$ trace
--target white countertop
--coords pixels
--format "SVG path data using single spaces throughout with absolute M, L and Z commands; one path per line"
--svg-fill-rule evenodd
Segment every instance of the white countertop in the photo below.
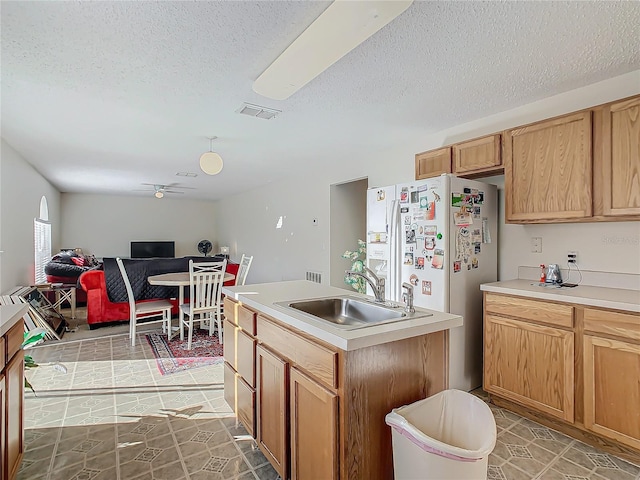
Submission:
M 523 296 L 538 299 L 565 302 L 583 305 L 636 312 L 640 312 L 640 291 L 617 288 L 611 288 L 581 285 L 572 288 L 549 286 L 540 286 L 537 281 L 519 279 L 482 284 L 480 288 L 484 291 Z
M 440 331 L 461 326 L 463 321 L 461 316 L 416 307 L 416 312 L 433 314 L 430 316 L 410 319 L 352 330 L 343 330 L 326 321 L 314 319 L 283 306 L 275 305 L 276 302 L 293 301 L 326 297 L 350 295 L 370 298 L 352 291 L 318 284 L 308 281 L 292 281 L 227 287 L 223 287 L 223 293 L 241 302 L 248 307 L 261 312 L 343 350 L 348 351 Z
M 15 304 L 11 305 L 0 305 L 0 336 L 2 336 L 8 332 L 24 315 L 28 310 L 28 304 Z

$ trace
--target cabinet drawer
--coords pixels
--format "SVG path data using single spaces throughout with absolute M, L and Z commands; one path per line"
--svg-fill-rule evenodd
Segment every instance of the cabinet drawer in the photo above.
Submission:
M 237 311 L 237 325 L 254 337 L 256 334 L 256 313 L 244 306 L 240 305 Z
M 487 293 L 485 296 L 485 311 L 488 312 L 552 325 L 561 326 L 569 328 L 573 328 L 573 307 L 569 305 L 559 304 L 510 296 Z
M 224 364 L 224 399 L 230 407 L 234 413 L 237 413 L 237 374 L 230 364 L 225 361 Z
M 24 328 L 23 321 L 18 321 L 5 335 L 6 346 L 5 344 L 6 353 L 5 362 L 8 363 L 11 358 L 20 350 L 20 347 L 24 339 Z
M 251 387 L 255 387 L 255 349 L 257 341 L 252 337 L 248 335 L 242 330 L 238 330 L 237 335 L 237 371 Z
M 611 311 L 585 308 L 584 313 L 584 327 L 585 331 L 601 333 L 623 337 L 638 341 L 640 341 L 640 315 L 631 313 L 623 313 Z
M 337 353 L 310 341 L 280 326 L 260 314 L 258 325 L 258 339 L 260 343 L 264 343 L 290 360 L 303 370 L 325 384 L 332 388 L 337 388 Z
M 238 377 L 237 380 L 237 417 L 242 422 L 249 433 L 253 437 L 255 437 L 255 407 L 256 393 L 255 389 L 250 387 L 242 378 Z
M 225 317 L 223 331 L 223 354 L 225 361 L 229 363 L 233 369 L 237 369 L 237 356 L 236 341 L 238 329 Z
M 225 318 L 235 324 L 237 324 L 237 310 L 239 307 L 238 303 L 227 296 L 224 297 L 223 304 L 224 314 Z

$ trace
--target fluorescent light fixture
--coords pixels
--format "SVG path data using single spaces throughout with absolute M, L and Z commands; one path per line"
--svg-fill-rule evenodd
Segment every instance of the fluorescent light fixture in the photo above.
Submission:
M 368 1 L 335 0 L 253 83 L 253 91 L 266 97 L 278 100 L 286 99 L 402 13 L 412 4 L 413 0 Z

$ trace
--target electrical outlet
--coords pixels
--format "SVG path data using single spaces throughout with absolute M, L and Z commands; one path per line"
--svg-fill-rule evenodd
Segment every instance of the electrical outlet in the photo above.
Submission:
M 531 237 L 531 252 L 534 253 L 542 253 L 542 237 Z
M 569 264 L 573 264 L 577 263 L 578 253 L 577 251 L 569 251 L 567 254 L 567 261 Z

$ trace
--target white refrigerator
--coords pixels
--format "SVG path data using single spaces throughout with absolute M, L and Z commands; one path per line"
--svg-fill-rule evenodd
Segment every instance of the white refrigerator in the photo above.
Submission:
M 463 326 L 450 330 L 449 363 L 449 387 L 469 391 L 482 385 L 483 334 L 482 321 L 483 308 L 480 284 L 497 281 L 497 228 L 498 206 L 496 186 L 448 175 L 442 175 L 434 178 L 378 188 L 369 188 L 367 194 L 367 266 L 378 275 L 386 279 L 386 299 L 402 303 L 402 282 L 413 284 L 415 306 L 422 307 L 463 316 Z

